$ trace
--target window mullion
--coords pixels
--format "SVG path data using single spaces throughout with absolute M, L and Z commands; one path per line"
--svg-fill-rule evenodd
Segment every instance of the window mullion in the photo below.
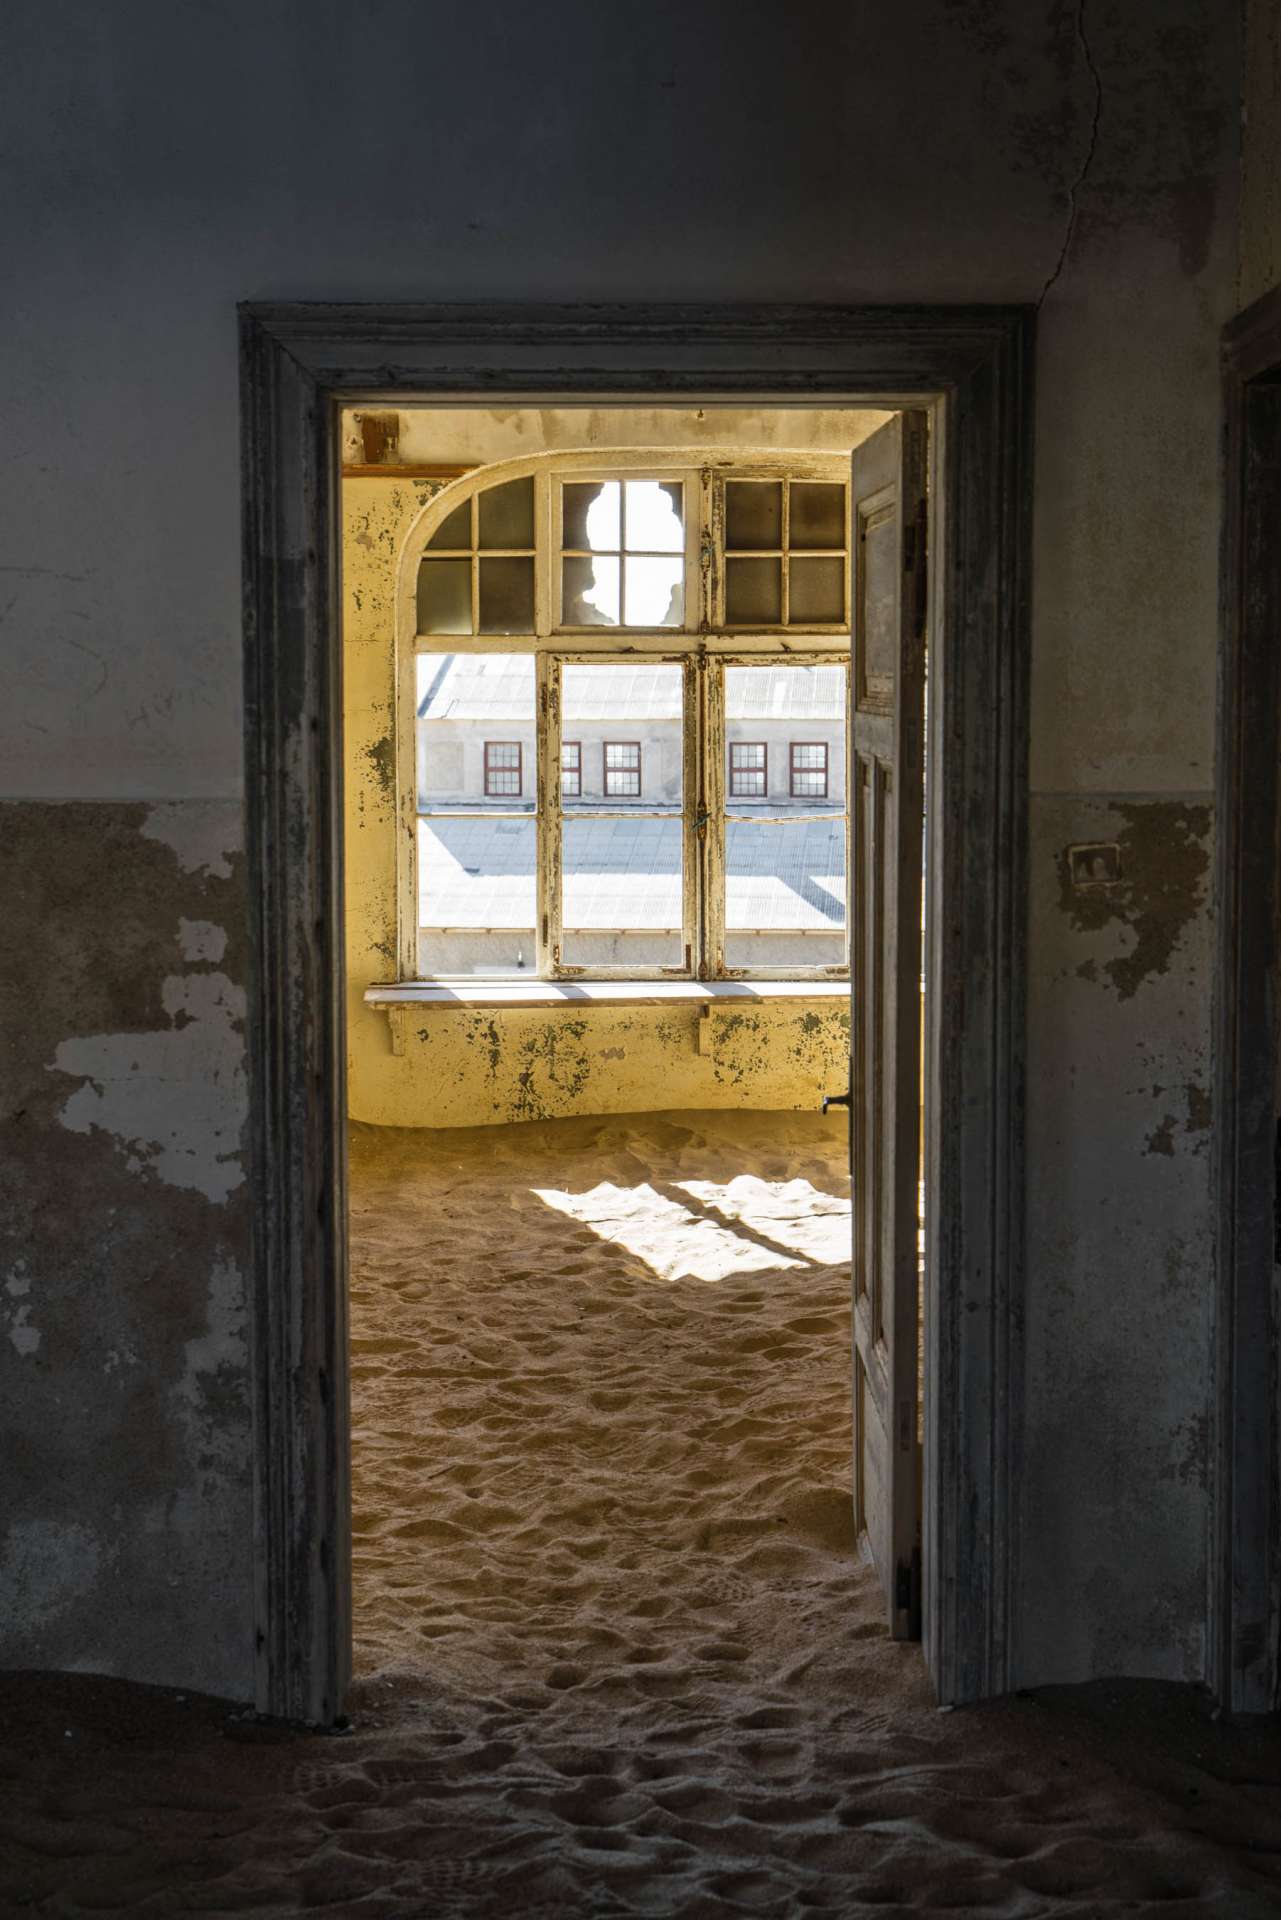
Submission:
M 700 837 L 703 892 L 701 920 L 703 945 L 699 968 L 699 978 L 716 978 L 723 975 L 726 907 L 725 898 L 725 665 L 720 659 L 708 658 L 701 662 L 702 716 L 700 803 Z
M 540 649 L 536 657 L 536 734 L 535 747 L 537 800 L 536 833 L 536 940 L 537 972 L 541 979 L 554 974 L 554 954 L 559 951 L 561 936 L 561 786 L 559 774 L 561 743 L 560 658 Z
M 700 724 L 702 660 L 691 655 L 682 661 L 682 848 L 683 852 L 682 895 L 682 968 L 689 974 L 698 976 L 700 969 L 700 900 L 701 886 L 698 833 L 696 827 L 702 792 L 700 762 L 701 730 Z

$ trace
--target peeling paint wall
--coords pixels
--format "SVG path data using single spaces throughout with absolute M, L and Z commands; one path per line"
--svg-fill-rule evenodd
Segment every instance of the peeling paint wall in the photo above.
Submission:
M 242 1138 L 247 1113 L 243 1036 L 245 956 L 240 807 L 226 804 L 8 803 L 0 807 L 1 1031 L 4 1045 L 0 1129 L 0 1375 L 0 1614 L 5 1662 L 40 1667 L 72 1665 L 196 1687 L 244 1692 L 252 1633 L 246 1315 L 248 1244 Z
M 1018 1680 L 1197 1671 L 1206 1506 L 1197 1450 L 1208 1401 L 1209 1196 L 1192 1089 L 1209 1085 L 1209 883 L 1188 877 L 1187 846 L 1210 844 L 1218 511 L 1218 331 L 1238 298 L 1239 11 L 1216 0 L 926 0 L 888 11 L 813 0 L 800 33 L 784 0 L 656 0 L 644 11 L 565 0 L 552 34 L 542 8 L 226 0 L 216 7 L 10 0 L 0 84 L 5 153 L 4 258 L 21 263 L 0 318 L 5 458 L 0 465 L 0 763 L 6 795 L 6 904 L 4 1396 L 0 1659 L 89 1666 L 248 1693 L 252 1668 L 246 1375 L 237 1342 L 247 1244 L 229 1130 L 244 1062 L 236 1034 L 245 919 L 239 837 L 204 839 L 212 810 L 235 820 L 242 791 L 236 301 L 245 298 L 1039 302 L 1032 759 L 1029 1298 L 1023 1403 L 1032 1472 L 1021 1516 L 1022 1578 L 1013 1596 Z M 1086 926 L 1061 897 L 1065 847 L 1120 836 L 1146 807 L 1158 809 L 1133 884 L 1158 889 L 1168 853 L 1187 902 L 1162 971 L 1134 906 Z M 1242 297 L 1275 279 L 1275 188 L 1254 146 Z M 184 920 L 226 930 L 226 951 L 188 958 Z M 353 109 L 352 75 L 369 75 L 376 110 Z M 121 1035 L 145 1037 L 135 1080 Z

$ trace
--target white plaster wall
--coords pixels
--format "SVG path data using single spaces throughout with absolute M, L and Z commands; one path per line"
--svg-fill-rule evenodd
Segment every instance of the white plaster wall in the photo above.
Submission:
M 244 298 L 1041 302 L 1032 760 L 1034 861 L 1050 863 L 1114 804 L 1204 797 L 1211 783 L 1217 482 L 1215 337 L 1235 298 L 1238 59 L 1236 10 L 1215 0 L 913 0 L 892 10 L 826 0 L 650 0 L 644 7 L 557 0 L 551 8 L 432 0 L 230 0 L 177 7 L 159 0 L 9 0 L 0 91 L 5 296 L 0 347 L 0 791 L 36 799 L 235 801 L 242 791 L 235 301 Z M 1022 1678 L 1196 1670 L 1204 1470 L 1178 1473 L 1208 1389 L 1209 1207 L 1201 1161 L 1183 1148 L 1134 1174 L 1154 1117 L 1117 1090 L 1208 1074 L 1207 899 L 1196 898 L 1178 966 L 1122 997 L 1076 970 L 1124 953 L 1135 930 L 1118 920 L 1107 951 L 1085 950 L 1046 873 L 1033 872 L 1030 1138 L 1033 1218 L 1025 1405 L 1037 1463 L 1022 1517 L 1028 1575 L 1015 1598 Z M 1130 1573 L 1067 1558 L 1057 1586 L 1043 1572 L 1101 1498 L 1042 1436 L 1109 1417 L 1121 1470 L 1146 1476 L 1108 1537 L 1124 1543 Z M 1128 1392 L 1105 1352 L 1089 1370 L 1063 1368 L 1116 1315 L 1150 1329 L 1155 1398 Z M 230 1692 L 249 1674 L 249 1645 L 220 1670 Z M 230 1021 L 218 1072 L 238 1066 Z

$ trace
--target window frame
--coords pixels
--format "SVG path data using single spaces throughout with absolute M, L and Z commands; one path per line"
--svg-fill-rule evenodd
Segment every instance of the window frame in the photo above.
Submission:
M 644 795 L 643 768 L 644 764 L 643 745 L 642 741 L 626 741 L 602 740 L 602 795 L 606 799 L 642 800 Z M 635 767 L 610 767 L 609 756 L 612 749 L 617 749 L 635 753 Z M 611 775 L 622 775 L 630 777 L 634 770 L 636 781 L 635 791 L 618 791 L 610 787 Z
M 827 800 L 830 796 L 830 759 L 829 746 L 826 741 L 789 741 L 789 799 Z M 812 775 L 820 770 L 815 767 L 797 766 L 796 756 L 798 751 L 822 750 L 823 757 L 821 773 L 823 783 L 821 792 L 809 791 L 798 792 L 796 784 L 797 775 Z
M 767 741 L 730 741 L 728 745 L 728 798 L 733 799 L 754 799 L 769 800 L 769 749 Z M 760 773 L 763 784 L 759 793 L 744 793 L 735 788 L 735 776 L 742 773 Z M 743 749 L 760 751 L 762 758 L 760 767 L 736 768 L 734 764 L 734 754 Z
M 483 740 L 483 794 L 486 799 L 519 799 L 524 797 L 524 784 L 523 741 Z M 491 766 L 491 749 L 515 747 L 517 757 L 514 769 L 510 766 Z M 491 774 L 512 773 L 516 774 L 517 784 L 514 791 L 507 789 L 498 790 L 490 786 Z
M 583 799 L 582 782 L 582 742 L 577 740 L 570 741 L 562 740 L 561 747 L 560 775 L 562 798 Z M 577 786 L 572 793 L 566 793 L 564 782 L 567 773 L 571 773 L 577 782 Z M 565 754 L 570 751 L 575 755 L 573 768 L 565 766 Z
M 717 546 L 726 478 L 781 478 L 838 481 L 845 486 L 848 530 L 850 468 L 846 454 L 732 453 L 725 447 L 532 454 L 478 467 L 445 484 L 423 508 L 402 549 L 397 592 L 397 715 L 400 806 L 415 830 L 398 836 L 398 980 L 475 980 L 471 974 L 422 973 L 419 963 L 415 686 L 419 652 L 532 653 L 535 665 L 534 763 L 530 786 L 537 844 L 535 965 L 531 976 L 542 979 L 793 980 L 849 978 L 852 905 L 848 712 L 851 657 L 848 624 L 736 631 L 717 624 L 713 616 L 723 603 L 723 552 Z M 560 683 L 563 666 L 611 661 L 681 664 L 683 671 L 682 786 L 682 965 L 573 965 L 563 959 L 561 844 L 562 828 Z M 845 671 L 846 782 L 843 808 L 846 860 L 844 959 L 837 965 L 727 967 L 725 960 L 725 852 L 728 794 L 724 674 L 729 665 L 841 665 Z M 683 479 L 686 535 L 685 627 L 643 630 L 621 626 L 561 627 L 561 482 L 628 478 Z M 520 635 L 420 635 L 417 630 L 417 570 L 433 530 L 461 503 L 461 497 L 527 474 L 534 475 L 536 564 L 534 632 Z M 642 797 L 611 796 L 630 814 L 644 816 L 642 757 Z M 853 560 L 846 550 L 847 607 Z M 580 740 L 579 793 L 564 798 L 583 799 Z

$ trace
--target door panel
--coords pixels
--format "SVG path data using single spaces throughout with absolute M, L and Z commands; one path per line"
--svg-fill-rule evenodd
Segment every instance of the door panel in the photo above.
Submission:
M 918 1227 L 922 835 L 924 798 L 926 416 L 912 410 L 899 415 L 853 453 L 852 536 L 855 569 L 851 701 L 853 899 L 851 1112 L 854 1231 L 854 1418 L 856 1527 L 880 1575 L 890 1628 L 896 1639 L 919 1636 L 920 1450 L 917 1435 Z

